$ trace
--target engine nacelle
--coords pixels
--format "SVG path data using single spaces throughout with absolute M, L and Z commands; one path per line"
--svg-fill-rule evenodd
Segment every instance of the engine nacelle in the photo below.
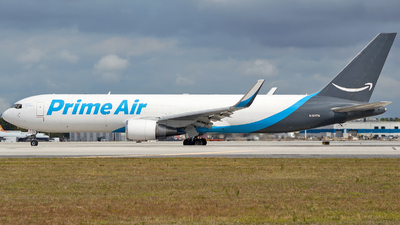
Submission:
M 125 130 L 126 134 L 126 138 L 130 140 L 136 141 L 153 140 L 167 138 L 165 137 L 182 134 L 185 132 L 180 131 L 176 128 L 168 127 L 164 125 L 158 125 L 157 121 L 145 119 L 130 119 L 126 121 Z

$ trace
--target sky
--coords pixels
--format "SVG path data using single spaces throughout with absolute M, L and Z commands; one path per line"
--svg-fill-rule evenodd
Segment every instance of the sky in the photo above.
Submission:
M 39 94 L 104 94 L 110 91 L 114 94 L 245 94 L 258 79 L 266 79 L 260 94 L 266 94 L 272 87 L 278 87 L 276 94 L 311 94 L 320 90 L 343 69 L 352 58 L 380 32 L 400 32 L 400 0 L 379 1 L 373 0 L 343 0 L 327 1 L 307 0 L 303 1 L 293 0 L 151 0 L 144 1 L 126 0 L 113 1 L 94 0 L 16 0 L 10 1 L 0 0 L 0 113 L 20 99 Z M 383 117 L 400 117 L 400 41 L 398 36 L 390 52 L 373 95 L 370 101 L 392 101 Z

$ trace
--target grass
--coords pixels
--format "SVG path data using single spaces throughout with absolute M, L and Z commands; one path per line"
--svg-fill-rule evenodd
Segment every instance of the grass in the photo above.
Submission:
M 82 158 L 78 159 L 66 158 L 33 158 L 29 159 L 0 159 L 0 224 L 171 224 L 192 224 L 293 223 L 343 223 L 396 224 L 400 222 L 400 159 L 286 159 L 176 158 Z

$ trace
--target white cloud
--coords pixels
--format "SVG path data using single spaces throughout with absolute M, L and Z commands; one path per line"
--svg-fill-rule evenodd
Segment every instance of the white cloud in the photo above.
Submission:
M 129 63 L 127 59 L 123 59 L 113 54 L 112 54 L 102 57 L 98 63 L 94 65 L 95 70 L 102 72 L 109 71 L 120 71 L 126 69 L 129 65 Z
M 35 48 L 30 48 L 25 52 L 21 53 L 18 57 L 18 61 L 23 63 L 30 64 L 36 63 L 41 61 L 41 60 L 46 54 L 46 52 L 42 50 Z
M 266 60 L 256 60 L 253 62 L 246 62 L 241 65 L 241 67 L 244 71 L 245 76 L 246 75 L 250 75 L 266 77 L 271 77 L 276 75 L 277 74 L 277 70 L 275 66 L 270 61 Z
M 72 63 L 76 63 L 79 59 L 80 58 L 76 55 L 72 54 L 66 50 L 64 50 L 60 52 L 59 55 L 60 58 Z
M 120 73 L 127 68 L 130 64 L 128 60 L 127 59 L 123 59 L 119 57 L 116 55 L 111 54 L 101 58 L 98 63 L 94 65 L 94 71 L 96 74 L 100 74 L 102 79 L 106 81 L 115 81 L 115 82 L 120 80 Z
M 182 75 L 178 74 L 177 73 L 176 84 L 179 85 L 192 85 L 194 84 L 194 80 L 188 77 L 183 77 Z

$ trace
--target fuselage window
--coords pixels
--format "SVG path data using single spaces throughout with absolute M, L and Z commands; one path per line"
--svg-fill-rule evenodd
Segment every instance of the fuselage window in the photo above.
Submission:
M 13 108 L 20 109 L 22 108 L 22 104 L 15 104 L 14 103 Z

